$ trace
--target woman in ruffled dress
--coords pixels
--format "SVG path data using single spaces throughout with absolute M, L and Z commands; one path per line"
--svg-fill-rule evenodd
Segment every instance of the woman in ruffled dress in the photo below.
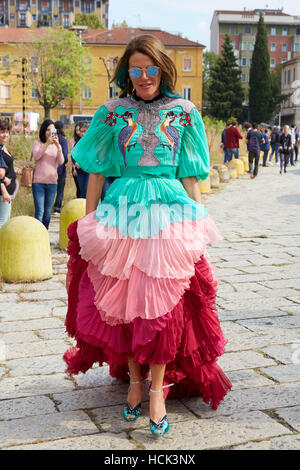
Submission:
M 215 306 L 217 284 L 206 258 L 206 245 L 219 242 L 222 238 L 207 210 L 202 206 L 198 180 L 207 178 L 209 171 L 209 153 L 205 131 L 201 117 L 195 106 L 175 93 L 176 69 L 160 41 L 151 35 L 143 35 L 132 40 L 128 45 L 116 68 L 114 81 L 121 90 L 120 98 L 106 103 L 98 109 L 87 132 L 72 151 L 72 156 L 84 170 L 90 173 L 85 217 L 69 226 L 69 256 L 67 286 L 69 299 L 66 326 L 69 335 L 76 338 L 78 344 L 64 354 L 68 373 L 86 372 L 96 362 L 109 364 L 111 376 L 130 383 L 123 415 L 128 422 L 138 419 L 142 412 L 143 381 L 152 373 L 149 397 L 150 429 L 153 435 L 160 436 L 168 432 L 169 426 L 165 405 L 165 398 L 199 396 L 215 410 L 231 387 L 231 383 L 217 364 L 217 358 L 223 354 L 226 341 L 222 333 Z M 105 177 L 116 177 L 100 205 L 99 201 Z

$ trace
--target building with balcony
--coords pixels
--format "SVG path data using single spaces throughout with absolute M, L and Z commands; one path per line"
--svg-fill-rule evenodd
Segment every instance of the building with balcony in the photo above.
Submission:
M 230 35 L 236 58 L 242 72 L 241 77 L 243 83 L 246 89 L 248 87 L 252 55 L 254 47 L 260 12 L 263 14 L 268 36 L 268 43 L 270 58 L 270 69 L 273 70 L 278 64 L 282 64 L 290 60 L 299 55 L 300 49 L 300 16 L 293 16 L 283 12 L 283 10 L 263 9 L 247 10 L 246 8 L 242 11 L 218 10 L 214 12 L 213 18 L 211 24 L 211 32 L 210 49 L 217 54 L 220 54 L 221 49 L 226 32 Z
M 109 0 L 0 0 L 0 27 L 16 27 L 25 28 L 62 26 L 69 28 L 74 22 L 76 14 L 95 13 L 108 29 L 108 16 Z
M 284 63 L 282 69 L 282 94 L 288 94 L 290 95 L 286 101 L 282 103 L 281 110 L 281 123 L 290 125 L 295 124 L 300 128 L 300 54 L 292 59 Z

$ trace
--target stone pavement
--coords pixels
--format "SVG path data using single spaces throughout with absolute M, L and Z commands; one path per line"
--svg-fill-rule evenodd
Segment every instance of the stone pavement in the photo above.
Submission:
M 226 352 L 218 362 L 233 383 L 233 388 L 217 411 L 213 411 L 198 398 L 167 401 L 167 410 L 171 426 L 170 432 L 161 439 L 154 440 L 149 432 L 147 411 L 136 423 L 126 423 L 120 418 L 128 387 L 110 378 L 106 368 L 95 367 L 86 374 L 72 377 L 65 374 L 62 354 L 73 342 L 65 335 L 64 326 L 67 299 L 64 285 L 67 255 L 55 247 L 58 237 L 58 221 L 53 218 L 50 230 L 52 243 L 54 276 L 50 280 L 33 284 L 3 284 L 0 294 L 0 378 L 0 449 L 90 449 L 123 450 L 156 449 L 160 450 L 235 449 L 300 449 L 300 183 L 300 165 L 294 169 L 288 168 L 288 174 L 280 176 L 278 167 L 261 168 L 257 179 L 251 181 L 248 174 L 222 185 L 222 189 L 202 198 L 225 238 L 220 245 L 209 249 L 211 260 L 217 267 L 217 276 L 220 280 L 217 302 L 223 331 L 228 341 Z

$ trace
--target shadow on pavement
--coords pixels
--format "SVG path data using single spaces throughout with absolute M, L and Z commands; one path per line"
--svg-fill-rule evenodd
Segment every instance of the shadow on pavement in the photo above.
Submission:
M 277 199 L 279 203 L 283 204 L 296 205 L 300 205 L 300 194 L 298 195 L 297 195 L 293 194 L 295 195 L 290 195 L 282 196 L 278 198 Z

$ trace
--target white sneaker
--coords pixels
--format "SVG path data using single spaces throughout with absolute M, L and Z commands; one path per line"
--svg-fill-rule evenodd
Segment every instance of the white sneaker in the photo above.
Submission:
M 273 166 L 273 163 L 269 161 L 268 164 L 268 166 Z
M 279 162 L 276 162 L 276 165 L 279 165 Z

